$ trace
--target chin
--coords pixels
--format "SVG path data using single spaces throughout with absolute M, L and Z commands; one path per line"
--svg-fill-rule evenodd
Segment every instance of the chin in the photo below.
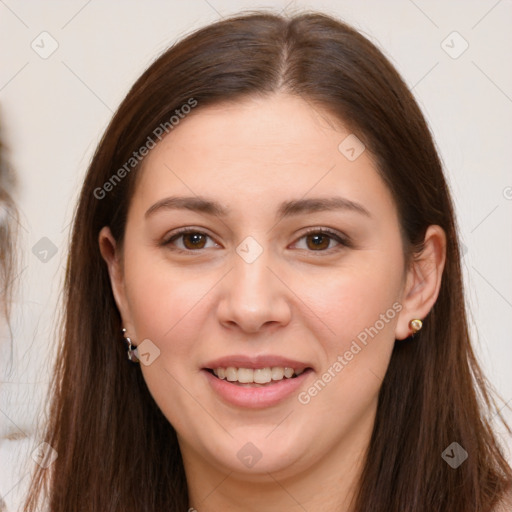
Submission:
M 272 439 L 274 433 L 269 434 L 275 427 L 266 425 L 265 428 L 250 429 L 246 427 L 233 433 L 233 438 L 226 439 L 224 446 L 218 446 L 210 454 L 216 466 L 220 466 L 227 472 L 232 472 L 244 478 L 268 480 L 268 473 L 286 475 L 292 471 L 297 472 L 304 461 L 307 449 L 303 439 L 288 432 L 284 428 L 280 435 Z

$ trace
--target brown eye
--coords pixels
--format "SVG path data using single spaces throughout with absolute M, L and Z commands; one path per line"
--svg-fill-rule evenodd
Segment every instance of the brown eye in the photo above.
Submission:
M 306 235 L 306 243 L 308 248 L 314 250 L 320 250 L 329 248 L 330 243 L 332 238 L 324 234 L 320 233 L 315 233 L 317 234 Z
M 183 241 L 183 245 L 188 249 L 201 249 L 205 247 L 206 241 L 206 236 L 201 233 L 197 233 L 189 233 L 182 235 Z
M 219 245 L 208 235 L 206 233 L 189 229 L 183 229 L 169 238 L 168 240 L 163 242 L 162 245 L 174 250 L 184 252 L 189 252 L 198 251 L 202 249 L 214 248 Z
M 340 233 L 324 229 L 319 229 L 311 230 L 297 240 L 294 247 L 311 252 L 331 252 L 331 249 L 341 249 L 345 247 L 351 247 L 351 244 L 348 238 Z

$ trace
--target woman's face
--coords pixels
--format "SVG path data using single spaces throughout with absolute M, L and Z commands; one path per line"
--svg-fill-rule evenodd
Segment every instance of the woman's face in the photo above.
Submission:
M 128 334 L 139 349 L 142 373 L 154 399 L 177 432 L 186 466 L 206 465 L 217 470 L 285 476 L 348 456 L 359 461 L 372 429 L 379 390 L 399 327 L 411 319 L 399 314 L 406 278 L 403 250 L 396 207 L 369 154 L 347 130 L 326 113 L 295 97 L 280 94 L 267 98 L 201 108 L 186 118 L 147 156 L 129 209 L 122 255 L 123 267 L 113 279 L 114 293 Z

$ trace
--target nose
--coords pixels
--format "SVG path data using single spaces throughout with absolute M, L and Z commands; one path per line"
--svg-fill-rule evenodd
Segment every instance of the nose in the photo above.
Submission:
M 239 329 L 246 333 L 254 333 L 287 325 L 291 318 L 291 302 L 288 296 L 289 290 L 277 276 L 276 270 L 269 267 L 269 260 L 265 252 L 255 261 L 250 264 L 236 254 L 234 256 L 234 267 L 222 281 L 221 297 L 217 310 L 218 320 L 222 325 L 231 329 Z

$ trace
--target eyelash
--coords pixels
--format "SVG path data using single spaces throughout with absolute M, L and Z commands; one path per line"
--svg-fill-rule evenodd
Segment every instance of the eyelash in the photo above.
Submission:
M 311 228 L 300 236 L 295 243 L 312 234 L 326 235 L 332 240 L 338 242 L 339 246 L 348 248 L 352 247 L 351 241 L 344 235 L 336 231 L 326 228 Z M 188 227 L 186 228 L 181 228 L 173 233 L 160 244 L 167 247 L 172 246 L 172 242 L 187 234 L 199 234 L 204 235 L 213 240 L 211 236 L 201 230 Z M 170 250 L 180 253 L 189 254 L 202 251 L 205 249 L 182 249 L 174 247 Z M 321 256 L 322 254 L 329 253 L 336 249 L 336 247 L 327 249 L 315 251 L 313 250 L 301 249 L 311 253 L 316 253 Z

